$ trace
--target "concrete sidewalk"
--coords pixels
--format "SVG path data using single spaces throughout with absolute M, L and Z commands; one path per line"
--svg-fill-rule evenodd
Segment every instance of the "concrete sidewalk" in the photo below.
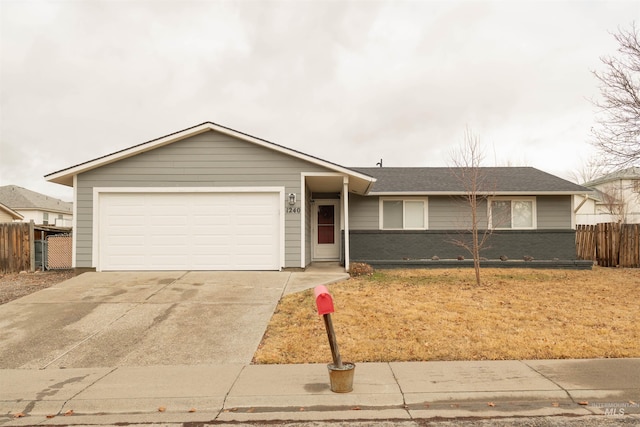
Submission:
M 30 370 L 18 369 L 0 370 L 0 426 L 77 424 L 110 425 L 118 423 L 237 422 L 256 423 L 277 420 L 303 421 L 342 420 L 394 420 L 399 423 L 419 419 L 478 417 L 551 416 L 555 415 L 621 417 L 640 420 L 640 359 L 597 359 L 581 360 L 361 363 L 356 366 L 353 392 L 341 394 L 330 392 L 327 365 L 241 365 L 159 366 Z

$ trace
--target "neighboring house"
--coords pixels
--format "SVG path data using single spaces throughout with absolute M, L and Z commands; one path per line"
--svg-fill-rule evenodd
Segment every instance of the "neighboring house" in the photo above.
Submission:
M 30 222 L 32 219 L 36 225 L 45 225 L 61 227 L 72 227 L 73 214 L 72 203 L 67 202 L 54 198 L 14 185 L 8 185 L 6 186 L 0 186 L 0 202 L 18 213 L 22 216 L 21 221 Z
M 22 215 L 5 205 L 0 202 L 0 223 L 7 222 L 20 221 L 24 219 Z
M 594 190 L 592 199 L 583 204 L 577 214 L 577 224 L 591 224 L 611 222 L 622 223 L 640 223 L 640 167 L 631 167 L 626 169 L 607 174 L 599 178 L 581 185 Z
M 449 242 L 468 227 L 467 209 L 459 203 L 464 192 L 449 168 L 348 168 L 209 122 L 199 125 L 49 174 L 46 180 L 73 187 L 77 214 L 74 235 L 74 267 L 102 270 L 273 270 L 303 268 L 316 261 L 361 261 L 376 264 L 414 259 L 455 258 L 462 251 Z M 532 168 L 486 168 L 485 172 L 493 184 L 484 191 L 492 200 L 480 207 L 482 222 L 496 228 L 491 238 L 493 243 L 484 256 L 496 258 L 502 255 L 519 259 L 526 255 L 543 260 L 576 260 L 573 195 L 589 192 L 585 188 Z M 500 222 L 494 210 L 507 215 Z

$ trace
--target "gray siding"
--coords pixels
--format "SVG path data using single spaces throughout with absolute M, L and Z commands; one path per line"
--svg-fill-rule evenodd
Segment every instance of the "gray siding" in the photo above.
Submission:
M 78 175 L 77 208 L 77 267 L 92 267 L 93 187 L 199 187 L 285 187 L 285 194 L 293 192 L 300 198 L 301 172 L 326 172 L 327 170 L 311 163 L 213 131 L 203 133 Z M 300 267 L 300 236 L 302 219 L 300 214 L 286 213 L 285 218 L 285 267 Z M 298 200 L 298 206 L 303 202 Z
M 570 229 L 572 225 L 571 220 L 572 215 L 571 206 L 571 196 L 538 196 L 536 204 L 537 208 L 537 229 Z
M 467 201 L 463 197 L 443 196 L 430 196 L 428 199 L 429 230 L 467 230 L 471 229 L 471 209 Z M 486 200 L 480 200 L 477 209 L 477 213 L 479 224 L 479 228 L 486 229 L 488 222 L 488 209 Z
M 379 227 L 379 201 L 378 197 L 366 197 L 353 194 L 349 194 L 349 228 L 352 230 L 377 230 Z
M 471 230 L 470 220 L 471 212 L 469 205 L 463 197 L 443 196 L 428 196 L 428 230 Z M 536 196 L 537 229 L 571 229 L 571 196 Z M 379 198 L 350 195 L 350 229 L 355 230 L 379 230 Z M 481 199 L 477 209 L 478 218 L 481 229 L 486 229 L 488 222 L 488 213 L 487 200 Z

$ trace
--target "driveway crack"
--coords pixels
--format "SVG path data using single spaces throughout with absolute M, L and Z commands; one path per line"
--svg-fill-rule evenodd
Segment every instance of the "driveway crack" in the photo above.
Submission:
M 57 415 L 60 415 L 64 409 L 66 405 L 82 393 L 97 383 L 105 378 L 110 375 L 118 369 L 118 367 L 114 367 L 114 368 L 107 372 L 103 375 L 96 379 L 85 387 L 83 388 L 64 402 L 61 407 Z
M 527 363 L 523 360 L 519 361 L 539 375 L 549 381 L 563 391 L 571 401 L 573 404 L 578 404 L 571 394 L 569 390 L 568 390 L 548 376 L 543 373 Z M 582 405 L 580 406 L 584 408 L 593 414 L 598 414 L 593 411 L 587 406 Z
M 395 373 L 392 366 L 391 367 L 391 363 L 387 363 L 388 366 L 401 394 L 403 402 L 402 407 L 407 413 L 410 419 L 413 419 L 413 417 L 406 402 L 405 394 Z
M 236 377 L 227 391 L 225 395 L 222 403 L 221 408 L 218 412 L 214 420 L 218 420 L 221 414 L 227 410 L 226 406 L 229 395 L 232 390 L 242 374 L 246 367 L 246 365 L 243 365 Z

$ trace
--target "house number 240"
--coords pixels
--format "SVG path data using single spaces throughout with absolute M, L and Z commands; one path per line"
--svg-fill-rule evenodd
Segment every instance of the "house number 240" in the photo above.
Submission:
M 287 207 L 286 213 L 301 213 L 301 208 L 299 207 Z

